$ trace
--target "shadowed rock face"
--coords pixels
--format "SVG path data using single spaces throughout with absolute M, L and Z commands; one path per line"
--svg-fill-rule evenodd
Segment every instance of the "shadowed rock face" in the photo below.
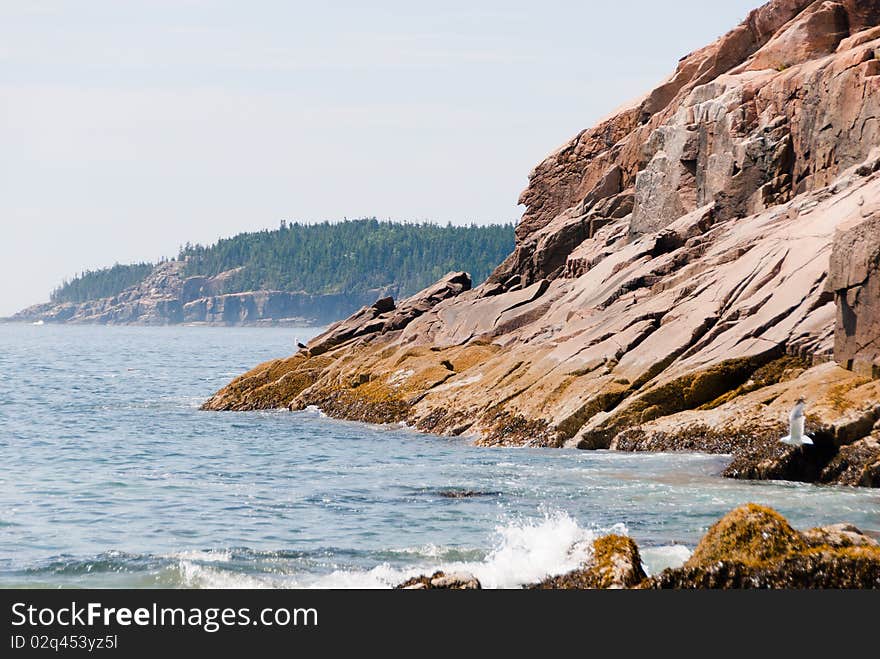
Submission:
M 876 378 L 880 377 L 880 213 L 873 213 L 867 217 L 857 219 L 853 226 L 841 230 L 835 238 L 830 267 L 830 286 L 834 291 L 837 303 L 837 311 L 835 331 L 835 359 L 860 374 Z M 876 163 L 880 169 L 880 156 Z
M 428 432 L 472 435 L 477 443 L 638 450 L 696 449 L 735 453 L 734 477 L 818 479 L 842 447 L 869 435 L 878 397 L 867 380 L 829 362 L 851 350 L 853 364 L 867 362 L 875 334 L 876 261 L 853 257 L 865 242 L 845 237 L 880 210 L 880 175 L 875 148 L 880 142 L 880 11 L 878 3 L 775 0 L 752 12 L 742 24 L 716 42 L 683 58 L 669 80 L 554 152 L 535 168 L 520 201 L 526 205 L 514 251 L 483 286 L 470 290 L 463 286 L 426 301 L 418 296 L 397 306 L 418 309 L 389 324 L 394 312 L 362 311 L 312 344 L 312 354 L 259 366 L 207 401 L 206 409 L 321 406 L 329 415 L 373 421 L 402 421 Z M 819 435 L 815 452 L 792 455 L 778 446 L 794 399 L 807 397 L 808 431 Z M 847 299 L 856 321 L 841 319 Z M 867 264 L 864 278 L 853 270 L 855 262 Z M 856 329 L 845 341 L 838 326 Z M 839 267 L 828 265 L 834 251 Z

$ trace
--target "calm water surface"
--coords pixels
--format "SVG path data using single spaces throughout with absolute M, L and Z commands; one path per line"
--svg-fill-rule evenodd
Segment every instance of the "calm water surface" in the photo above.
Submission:
M 374 426 L 329 420 L 315 410 L 300 412 L 207 413 L 197 406 L 225 382 L 261 361 L 288 354 L 315 329 L 81 327 L 0 325 L 0 587 L 388 587 L 413 574 L 442 567 L 471 570 L 489 587 L 510 587 L 576 566 L 596 533 L 627 532 L 639 543 L 650 571 L 681 563 L 710 524 L 733 507 L 751 501 L 771 505 L 802 527 L 847 520 L 880 537 L 880 491 L 787 483 L 738 482 L 719 478 L 727 458 L 692 454 L 626 454 L 538 449 L 480 449 L 461 440 L 422 435 L 400 426 Z

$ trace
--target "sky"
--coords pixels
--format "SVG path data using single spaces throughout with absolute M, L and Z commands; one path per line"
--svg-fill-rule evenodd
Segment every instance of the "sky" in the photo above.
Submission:
M 258 0 L 0 0 L 0 317 L 46 299 L 63 278 L 86 269 L 174 256 L 185 242 L 209 244 L 222 236 L 277 226 L 281 220 L 314 221 L 362 217 L 461 223 L 515 221 L 524 210 L 516 204 L 531 169 L 554 149 L 625 102 L 646 92 L 673 71 L 678 59 L 736 26 L 761 0 L 673 0 L 559 1 L 552 0 L 317 2 Z

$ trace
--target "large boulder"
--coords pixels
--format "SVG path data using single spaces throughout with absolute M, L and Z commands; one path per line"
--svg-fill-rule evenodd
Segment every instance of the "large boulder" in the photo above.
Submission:
M 880 589 L 880 550 L 872 547 L 853 547 L 845 549 L 811 549 L 804 552 L 790 554 L 779 561 L 749 565 L 734 561 L 719 561 L 712 564 L 686 567 L 665 571 L 645 584 L 649 588 L 668 589 Z
M 781 515 L 771 509 L 749 503 L 729 513 L 710 528 L 689 560 L 680 568 L 667 570 L 643 583 L 642 588 L 711 588 L 715 589 L 752 588 L 798 589 L 813 588 L 880 588 L 880 546 L 850 525 L 839 525 L 810 530 L 803 533 L 796 532 Z
M 729 513 L 711 527 L 702 539 L 685 565 L 689 567 L 713 563 L 724 560 L 736 561 L 748 564 L 776 559 L 790 553 L 806 549 L 806 544 L 801 535 L 790 526 L 786 519 L 771 509 L 754 504 L 747 504 Z
M 880 431 L 870 436 L 843 447 L 829 462 L 823 470 L 819 480 L 822 482 L 871 487 L 880 487 Z

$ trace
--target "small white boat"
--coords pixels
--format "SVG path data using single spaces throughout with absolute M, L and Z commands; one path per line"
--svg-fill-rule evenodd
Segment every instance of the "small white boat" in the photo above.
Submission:
M 42 319 L 32 323 L 32 325 L 37 326 L 41 326 L 45 324 L 43 320 Z

